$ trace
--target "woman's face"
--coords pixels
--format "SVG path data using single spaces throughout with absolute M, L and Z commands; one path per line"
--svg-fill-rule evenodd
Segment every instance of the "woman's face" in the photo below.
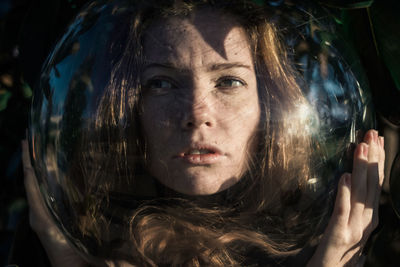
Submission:
M 206 195 L 216 193 L 228 188 L 237 182 L 246 170 L 254 148 L 256 132 L 260 118 L 260 110 L 256 79 L 252 57 L 247 36 L 242 28 L 231 18 L 208 10 L 196 12 L 187 18 L 170 18 L 156 23 L 149 28 L 145 36 L 144 43 L 145 64 L 142 76 L 143 92 L 143 110 L 141 121 L 146 142 L 147 170 L 164 185 L 180 193 L 191 195 Z

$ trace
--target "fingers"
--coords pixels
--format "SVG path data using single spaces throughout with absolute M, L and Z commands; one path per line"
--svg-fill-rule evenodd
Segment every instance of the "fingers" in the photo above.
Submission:
M 351 174 L 345 172 L 342 176 L 339 182 L 338 189 L 334 209 L 332 216 L 332 223 L 340 227 L 345 227 L 348 225 L 348 221 L 350 216 L 351 206 Z
M 379 136 L 380 155 L 379 160 L 379 178 L 380 176 L 379 182 L 380 186 L 382 186 L 384 179 L 384 171 L 385 159 L 384 142 L 384 138 L 383 136 Z
M 364 140 L 369 146 L 370 150 L 368 156 L 368 164 L 367 187 L 368 187 L 367 191 L 366 208 L 372 209 L 374 207 L 374 203 L 376 199 L 376 196 L 380 193 L 379 188 L 380 190 L 379 164 L 381 155 L 380 151 L 380 147 L 378 133 L 375 131 L 369 131 L 365 136 Z
M 29 153 L 28 144 L 26 140 L 21 141 L 22 151 L 22 157 L 24 173 L 24 183 L 28 201 L 29 206 L 32 208 L 36 207 L 35 203 L 43 201 L 41 200 L 39 188 L 37 183 L 34 171 L 31 165 Z
M 383 143 L 383 138 L 378 137 L 378 132 L 374 130 L 369 130 L 364 137 L 364 142 L 358 145 L 354 155 L 354 160 L 351 187 L 352 185 L 351 198 L 351 210 L 349 220 L 349 228 L 359 239 L 361 245 L 365 243 L 371 233 L 378 226 L 378 211 L 381 188 L 383 181 L 384 152 Z
M 364 143 L 360 143 L 356 148 L 354 154 L 352 178 L 351 179 L 351 211 L 349 221 L 350 224 L 355 224 L 359 222 L 359 219 L 362 215 L 364 211 L 365 206 L 365 202 L 367 194 L 367 183 L 368 161 L 368 156 L 369 146 Z
M 384 161 L 385 157 L 384 152 L 384 144 L 383 137 L 379 137 L 377 131 L 370 130 L 365 136 L 364 140 L 369 144 L 370 148 L 370 152 L 368 156 L 368 173 L 367 182 L 368 184 L 367 197 L 365 205 L 365 209 L 363 219 L 365 223 L 366 227 L 366 232 L 368 235 L 377 227 L 378 223 L 378 212 L 381 189 L 383 183 L 384 173 Z
M 315 266 L 343 266 L 342 262 L 347 255 L 353 244 L 349 237 L 349 226 L 348 222 L 351 210 L 351 194 L 352 190 L 351 186 L 351 174 L 345 172 L 339 181 L 337 194 L 334 209 L 330 221 L 322 239 L 316 251 L 310 260 L 307 265 L 308 267 Z
M 384 142 L 382 137 L 379 137 L 377 131 L 371 130 L 365 135 L 364 142 L 357 146 L 354 153 L 353 169 L 352 174 L 344 174 L 339 181 L 338 190 L 334 210 L 330 222 L 318 247 L 310 262 L 310 266 L 317 262 L 316 266 L 321 266 L 328 262 L 330 266 L 341 266 L 354 263 L 360 263 L 361 250 L 378 222 L 378 211 L 380 191 L 383 181 L 383 169 L 385 157 L 384 152 Z
M 364 142 L 358 145 L 354 154 L 354 160 L 352 178 L 351 215 L 350 213 L 349 223 L 355 227 L 360 224 L 365 227 L 375 228 L 377 223 L 377 209 L 379 205 L 380 190 L 383 182 L 383 171 L 384 159 L 383 138 L 380 138 L 376 130 L 369 130 L 364 137 Z
M 28 145 L 27 141 L 23 140 L 21 143 L 22 149 L 22 157 L 24 173 L 24 182 L 28 204 L 30 209 L 29 213 L 30 223 L 31 227 L 38 233 L 49 232 L 50 228 L 54 228 L 54 224 L 50 215 L 48 212 L 41 194 L 37 180 L 32 165 L 31 167 Z

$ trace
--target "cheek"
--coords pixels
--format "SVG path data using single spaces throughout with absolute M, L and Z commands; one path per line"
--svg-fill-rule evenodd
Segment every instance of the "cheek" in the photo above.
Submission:
M 246 104 L 237 109 L 237 115 L 233 126 L 235 130 L 233 132 L 233 140 L 237 140 L 236 146 L 243 154 L 247 154 L 247 152 L 253 152 L 257 141 L 257 133 L 259 128 L 261 115 L 260 114 L 261 111 L 259 105 L 258 98 L 253 98 L 256 100 L 251 101 L 252 98 L 248 98 L 244 103 Z
M 251 115 L 252 120 L 249 120 L 248 131 L 247 136 L 248 134 L 247 140 L 248 138 L 247 151 L 251 153 L 256 151 L 257 144 L 259 140 L 261 113 L 260 115 L 261 110 L 260 109 L 258 105 L 253 111 L 252 117 Z
M 230 129 L 231 134 L 233 139 L 239 139 L 241 140 L 240 144 L 249 139 L 257 129 L 259 124 L 260 118 L 260 109 L 258 97 L 258 93 L 254 93 L 248 94 L 234 102 L 231 103 L 228 107 L 224 112 L 220 112 L 221 118 Z
M 162 101 L 156 101 L 153 99 L 148 100 L 143 100 L 143 112 L 141 116 L 141 121 L 143 129 L 143 134 L 146 138 L 146 141 L 151 145 L 156 145 L 165 141 L 163 140 L 168 140 L 170 136 L 174 134 L 178 120 L 177 115 L 178 113 L 173 105 L 167 105 Z
M 240 120 L 237 121 L 238 126 L 240 126 L 240 130 L 238 130 L 238 135 L 240 136 L 242 147 L 247 147 L 248 148 L 250 144 L 254 142 L 254 140 L 253 140 L 256 136 L 257 130 L 259 126 L 260 116 L 260 110 L 258 106 L 247 106 L 247 108 L 242 109 Z
M 151 99 L 144 99 L 143 104 L 143 112 L 141 117 L 141 121 L 144 128 L 146 134 L 147 133 L 153 129 L 157 129 L 163 127 L 167 124 L 169 124 L 171 119 L 167 114 L 172 113 L 168 110 L 168 106 L 164 106 L 162 102 Z

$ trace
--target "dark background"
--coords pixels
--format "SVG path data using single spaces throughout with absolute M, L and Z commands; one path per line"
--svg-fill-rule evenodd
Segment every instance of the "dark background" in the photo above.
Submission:
M 0 0 L 0 265 L 6 264 L 13 242 L 15 231 L 19 223 L 27 221 L 27 205 L 24 192 L 20 142 L 24 137 L 28 122 L 28 115 L 33 88 L 40 74 L 41 66 L 52 47 L 76 13 L 88 1 L 82 0 Z M 381 200 L 380 213 L 380 223 L 366 248 L 368 258 L 366 266 L 400 266 L 400 219 L 395 215 L 390 196 L 400 195 L 400 188 L 390 188 L 389 181 L 392 168 L 400 167 L 400 160 L 394 160 L 399 151 L 400 115 L 400 1 L 395 0 L 379 1 L 331 0 L 322 2 L 337 17 L 340 33 L 356 50 L 368 79 L 374 104 L 377 111 L 378 131 L 385 136 L 386 161 L 385 166 L 385 183 Z M 392 177 L 392 182 L 400 177 Z

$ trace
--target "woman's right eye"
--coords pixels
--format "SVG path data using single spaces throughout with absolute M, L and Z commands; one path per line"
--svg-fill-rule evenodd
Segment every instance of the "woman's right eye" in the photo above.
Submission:
M 145 86 L 148 89 L 164 89 L 162 90 L 169 89 L 173 89 L 177 87 L 171 82 L 165 79 L 152 79 L 147 82 Z

